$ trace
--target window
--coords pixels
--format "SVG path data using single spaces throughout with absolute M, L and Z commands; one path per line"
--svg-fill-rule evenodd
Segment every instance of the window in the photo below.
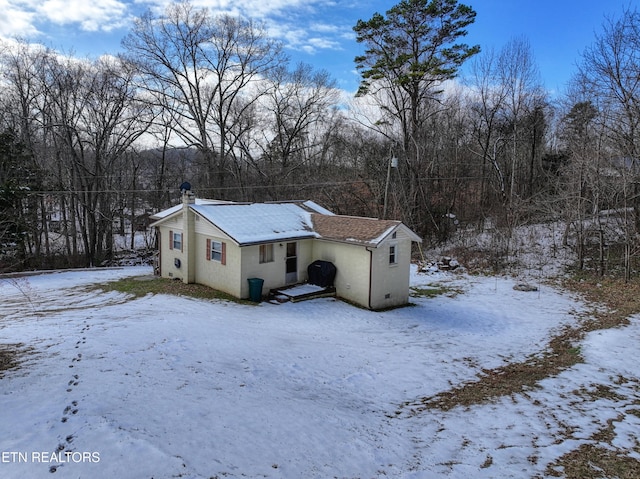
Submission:
M 222 243 L 217 241 L 212 240 L 211 243 L 211 260 L 221 262 L 222 258 Z
M 393 244 L 389 246 L 389 264 L 397 264 L 397 244 Z
M 226 264 L 226 243 L 210 239 L 207 239 L 206 250 L 206 259 L 209 261 L 215 261 L 219 262 L 224 265 Z
M 274 261 L 274 244 L 268 244 L 264 245 L 259 245 L 259 263 L 268 263 Z
M 170 242 L 169 248 L 182 251 L 183 250 L 182 245 L 182 237 L 183 239 L 182 233 L 178 232 L 173 232 L 173 230 L 170 234 L 169 238 Z

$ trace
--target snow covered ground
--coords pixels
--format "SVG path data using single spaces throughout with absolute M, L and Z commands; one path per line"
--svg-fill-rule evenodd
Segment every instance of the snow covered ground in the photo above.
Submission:
M 607 444 L 637 459 L 640 403 L 639 372 L 635 356 L 640 340 L 640 321 L 633 319 L 629 327 L 592 333 L 579 345 L 586 362 L 543 381 L 540 388 L 468 408 L 457 407 L 447 412 L 431 409 L 416 415 L 396 414 L 402 403 L 433 395 L 475 378 L 483 368 L 492 368 L 523 359 L 547 346 L 549 337 L 577 319 L 575 313 L 586 308 L 573 297 L 544 286 L 537 292 L 517 292 L 509 279 L 448 274 L 412 274 L 412 286 L 439 284 L 462 290 L 459 295 L 413 298 L 414 306 L 386 312 L 368 312 L 329 298 L 297 303 L 248 305 L 159 295 L 133 300 L 120 293 L 98 293 L 84 290 L 85 284 L 152 273 L 148 267 L 48 274 L 12 282 L 0 280 L 0 344 L 22 343 L 34 349 L 20 369 L 7 372 L 0 382 L 0 478 L 333 478 L 423 478 L 444 477 L 505 478 L 542 477 L 548 464 L 582 444 L 598 444 L 597 432 L 613 425 L 614 439 Z M 615 393 L 601 397 L 591 394 L 599 383 Z

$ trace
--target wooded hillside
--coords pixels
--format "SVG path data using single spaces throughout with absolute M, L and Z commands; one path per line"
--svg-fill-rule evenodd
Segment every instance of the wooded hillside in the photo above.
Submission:
M 499 254 L 508 254 L 516 226 L 532 222 L 561 221 L 566 228 L 566 245 L 575 249 L 580 267 L 610 271 L 613 257 L 628 278 L 639 249 L 640 195 L 638 188 L 640 90 L 640 14 L 629 9 L 618 19 L 608 20 L 585 51 L 570 87 L 561 94 L 544 89 L 528 40 L 516 37 L 497 51 L 463 43 L 466 26 L 476 21 L 473 9 L 456 1 L 436 2 L 404 0 L 384 14 L 360 21 L 353 28 L 366 53 L 354 59 L 362 81 L 355 97 L 338 89 L 335 79 L 307 64 L 291 65 L 280 44 L 269 37 L 264 25 L 254 19 L 215 15 L 187 3 L 172 4 L 163 15 L 142 15 L 123 42 L 126 54 L 87 60 L 23 42 L 3 42 L 0 54 L 0 271 L 104 264 L 116 255 L 115 237 L 126 237 L 133 249 L 133 233 L 146 228 L 148 214 L 179 202 L 179 184 L 189 181 L 198 197 L 243 201 L 311 199 L 337 213 L 400 219 L 433 246 L 461 230 L 492 230 L 502 238 Z

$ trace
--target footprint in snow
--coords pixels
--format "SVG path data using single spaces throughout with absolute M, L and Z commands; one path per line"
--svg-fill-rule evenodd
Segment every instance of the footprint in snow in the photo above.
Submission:
M 63 411 L 63 416 L 61 420 L 63 423 L 67 422 L 68 418 L 68 414 L 71 413 L 72 415 L 76 415 L 79 411 L 78 407 L 77 409 L 78 404 L 78 400 L 73 400 L 70 405 L 66 406 L 64 410 Z M 69 436 L 72 437 L 74 436 Z

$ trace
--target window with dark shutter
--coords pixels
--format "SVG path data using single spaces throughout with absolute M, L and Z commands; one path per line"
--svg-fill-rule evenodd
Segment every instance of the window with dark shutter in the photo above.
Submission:
M 210 260 L 219 262 L 224 265 L 226 262 L 226 243 L 214 240 L 207 240 L 207 247 L 208 255 L 207 259 Z

